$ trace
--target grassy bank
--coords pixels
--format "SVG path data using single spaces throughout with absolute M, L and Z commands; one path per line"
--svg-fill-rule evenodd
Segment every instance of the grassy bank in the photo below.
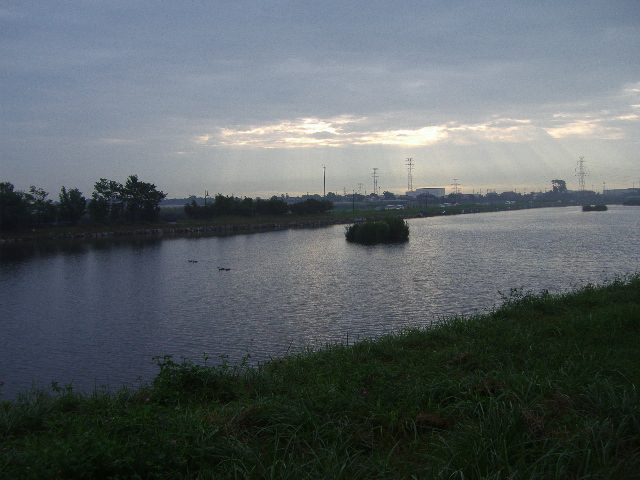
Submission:
M 256 368 L 239 365 L 202 366 L 165 357 L 158 360 L 161 370 L 152 385 L 111 394 L 78 395 L 70 389 L 31 393 L 14 401 L 0 404 L 0 478 L 213 478 L 290 479 L 313 478 L 343 479 L 400 478 L 640 479 L 640 405 L 637 387 L 640 380 L 640 276 L 560 296 L 524 294 L 514 290 L 501 308 L 490 314 L 467 318 L 452 318 L 429 330 L 414 330 L 350 346 L 340 345 L 272 361 Z

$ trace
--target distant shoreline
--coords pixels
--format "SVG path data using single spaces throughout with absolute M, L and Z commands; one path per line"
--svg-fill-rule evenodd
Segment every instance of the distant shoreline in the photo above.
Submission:
M 536 208 L 576 206 L 575 204 L 548 204 L 510 204 L 478 205 L 472 204 L 448 206 L 411 207 L 402 211 L 369 209 L 352 212 L 337 210 L 322 215 L 298 217 L 294 220 L 289 214 L 278 217 L 219 217 L 206 222 L 202 221 L 186 221 L 178 223 L 165 222 L 151 225 L 129 224 L 105 225 L 82 225 L 74 227 L 50 227 L 28 231 L 11 232 L 5 237 L 0 238 L 0 245 L 8 243 L 60 240 L 76 240 L 129 237 L 136 236 L 165 236 L 198 234 L 225 235 L 244 234 L 293 229 L 326 227 L 336 225 L 353 223 L 364 218 L 374 218 L 386 216 L 398 216 L 405 219 L 452 215 L 518 210 Z

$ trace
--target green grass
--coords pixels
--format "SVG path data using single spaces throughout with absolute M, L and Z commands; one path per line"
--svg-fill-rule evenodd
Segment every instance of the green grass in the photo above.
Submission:
M 637 387 L 640 380 L 640 275 L 558 296 L 512 291 L 502 307 L 484 316 L 450 318 L 430 329 L 408 331 L 350 345 L 330 345 L 318 351 L 297 354 L 258 366 L 198 363 L 166 357 L 158 358 L 160 372 L 151 385 L 109 393 L 78 394 L 69 387 L 31 393 L 0 404 L 0 478 L 69 478 L 372 479 L 640 479 L 640 405 Z

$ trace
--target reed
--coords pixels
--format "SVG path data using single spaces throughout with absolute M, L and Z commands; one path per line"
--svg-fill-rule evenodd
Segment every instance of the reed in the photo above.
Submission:
M 399 217 L 386 217 L 381 219 L 375 220 L 370 219 L 363 222 L 355 223 L 347 227 L 345 232 L 346 240 L 349 242 L 371 245 L 382 243 L 400 243 L 407 242 L 409 238 L 409 227 L 406 221 Z

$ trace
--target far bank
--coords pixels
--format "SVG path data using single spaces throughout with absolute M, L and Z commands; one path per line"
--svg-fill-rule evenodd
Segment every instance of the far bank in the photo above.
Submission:
M 164 236 L 202 234 L 226 235 L 261 232 L 297 228 L 316 228 L 342 224 L 349 224 L 365 219 L 374 219 L 392 216 L 400 217 L 404 219 L 517 210 L 524 209 L 575 206 L 575 203 L 543 202 L 535 202 L 507 204 L 502 202 L 494 204 L 432 205 L 421 205 L 390 209 L 384 204 L 369 208 L 338 209 L 322 214 L 306 215 L 286 214 L 282 215 L 220 216 L 204 220 L 187 219 L 181 206 L 163 208 L 161 215 L 161 221 L 153 223 L 125 223 L 99 224 L 82 222 L 75 226 L 60 226 L 26 229 L 0 232 L 0 243 L 66 239 L 83 239 L 137 236 Z

